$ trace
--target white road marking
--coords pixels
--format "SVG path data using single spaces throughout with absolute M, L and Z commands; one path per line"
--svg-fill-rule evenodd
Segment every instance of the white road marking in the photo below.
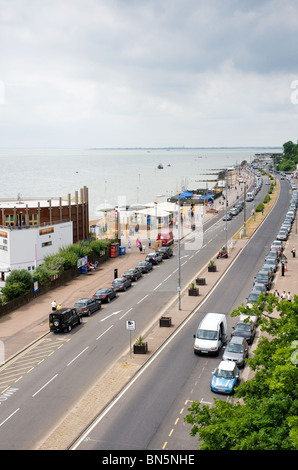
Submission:
M 59 375 L 57 374 L 54 376 L 45 384 L 36 392 L 32 395 L 32 399 L 34 397 L 42 390 L 50 383 Z
M 75 357 L 66 365 L 69 366 L 71 364 L 80 356 L 90 347 L 88 346 L 83 350 Z

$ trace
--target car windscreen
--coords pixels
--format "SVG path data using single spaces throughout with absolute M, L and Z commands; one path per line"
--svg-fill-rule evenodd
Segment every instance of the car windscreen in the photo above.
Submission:
M 214 330 L 207 330 L 199 329 L 197 333 L 197 337 L 198 339 L 215 340 L 218 338 L 218 332 Z

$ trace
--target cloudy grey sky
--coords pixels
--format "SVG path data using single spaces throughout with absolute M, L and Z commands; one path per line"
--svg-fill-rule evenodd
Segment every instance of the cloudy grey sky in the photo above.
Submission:
M 298 139 L 298 4 L 296 0 L 0 0 L 0 147 L 150 147 L 179 146 L 202 147 L 240 146 L 281 146 L 285 141 Z

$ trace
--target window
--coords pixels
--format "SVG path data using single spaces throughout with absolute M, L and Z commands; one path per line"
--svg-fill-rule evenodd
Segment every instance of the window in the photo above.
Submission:
M 41 246 L 43 247 L 50 246 L 52 245 L 52 241 L 47 241 L 49 242 L 43 242 Z

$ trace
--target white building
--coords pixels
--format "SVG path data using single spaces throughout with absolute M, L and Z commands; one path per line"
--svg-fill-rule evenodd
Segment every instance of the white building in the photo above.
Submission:
M 19 270 L 24 269 L 31 271 L 43 263 L 46 256 L 54 254 L 58 252 L 60 248 L 73 244 L 73 221 L 65 221 L 65 222 L 50 224 L 44 224 L 37 226 L 0 226 L 0 289 L 5 285 L 5 281 L 10 272 L 15 269 Z

